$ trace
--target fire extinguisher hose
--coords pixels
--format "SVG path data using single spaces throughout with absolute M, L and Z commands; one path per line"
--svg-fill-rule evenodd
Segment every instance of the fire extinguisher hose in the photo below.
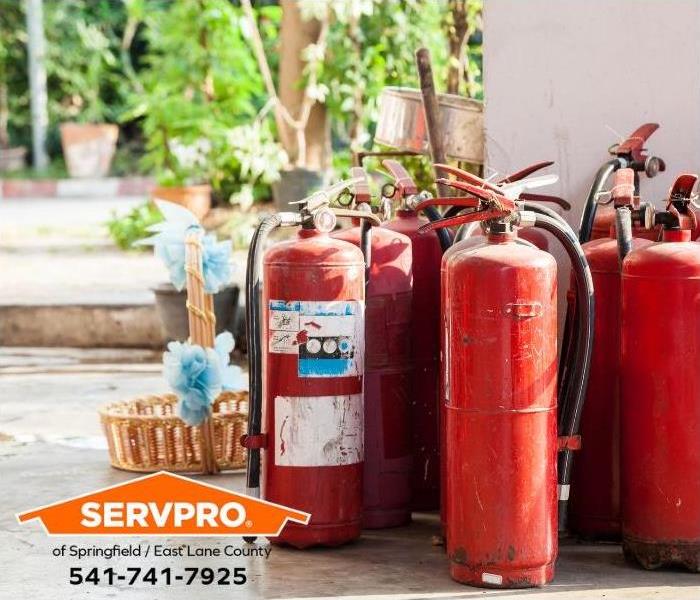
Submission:
M 585 202 L 584 209 L 579 230 L 579 239 L 580 243 L 584 243 L 590 240 L 597 207 L 596 201 L 606 182 L 612 173 L 618 169 L 626 166 L 626 162 L 618 157 L 610 160 L 603 164 L 597 172 Z
M 452 237 L 448 229 L 444 228 L 441 228 L 436 230 L 443 253 L 450 248 L 453 243 Z M 428 206 L 423 209 L 425 216 L 432 222 L 439 220 L 443 217 L 437 208 L 433 206 Z
M 559 396 L 559 437 L 570 438 L 578 434 L 582 411 L 587 389 L 593 343 L 594 321 L 594 301 L 592 276 L 583 250 L 571 228 L 562 226 L 560 222 L 540 213 L 535 213 L 534 225 L 554 235 L 563 246 L 571 261 L 574 274 L 576 293 L 576 338 L 573 368 L 569 369 L 567 373 L 568 381 L 563 384 Z M 560 453 L 558 458 L 559 530 L 565 529 L 572 464 L 572 449 L 565 447 Z
M 251 240 L 247 263 L 246 282 L 246 335 L 250 386 L 249 396 L 248 437 L 261 434 L 262 408 L 262 384 L 263 380 L 262 365 L 260 293 L 261 285 L 262 260 L 266 240 L 270 233 L 282 224 L 282 217 L 277 214 L 267 217 L 259 224 Z M 260 448 L 248 448 L 247 473 L 247 495 L 260 498 Z
M 562 338 L 561 355 L 558 372 L 559 390 L 563 389 L 562 384 L 568 379 L 567 374 L 574 360 L 573 354 L 574 346 L 572 342 L 575 336 L 573 329 L 573 322 L 572 306 L 567 306 L 567 311 L 565 316 L 564 327 Z M 535 202 L 526 201 L 522 203 L 523 209 L 548 216 L 556 220 L 571 231 L 572 235 L 576 236 L 569 225 L 562 216 L 552 209 Z

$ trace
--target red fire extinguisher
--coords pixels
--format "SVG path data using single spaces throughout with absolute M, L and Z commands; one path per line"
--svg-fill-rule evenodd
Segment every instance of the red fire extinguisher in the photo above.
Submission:
M 366 296 L 364 397 L 365 431 L 364 492 L 362 524 L 364 528 L 371 529 L 400 526 L 411 520 L 411 482 L 412 452 L 410 402 L 412 381 L 411 346 L 412 268 L 411 240 L 401 233 L 382 227 L 372 228 L 371 239 L 364 238 L 370 273 Z M 364 226 L 359 224 L 333 234 L 334 238 L 362 248 Z M 366 183 L 356 189 L 353 200 L 358 209 L 370 211 L 369 187 Z M 364 175 L 363 170 L 355 166 L 351 173 Z
M 657 123 L 647 123 L 640 126 L 621 143 L 613 145 L 608 150 L 613 157 L 604 163 L 598 170 L 585 202 L 579 230 L 579 239 L 582 244 L 592 239 L 606 238 L 610 228 L 615 220 L 615 212 L 612 208 L 599 210 L 597 200 L 601 194 L 606 183 L 613 173 L 622 168 L 631 168 L 634 172 L 634 178 L 635 196 L 639 196 L 640 181 L 639 174 L 643 171 L 649 179 L 654 177 L 660 172 L 665 171 L 666 165 L 662 158 L 645 154 L 644 144 L 659 127 Z M 655 241 L 658 231 L 639 228 L 635 233 L 637 237 L 643 237 Z
M 485 241 L 450 253 L 444 260 L 446 275 L 443 311 L 445 317 L 443 382 L 445 397 L 444 449 L 446 541 L 451 577 L 461 582 L 488 587 L 524 587 L 540 585 L 552 580 L 557 552 L 557 488 L 560 511 L 566 511 L 572 450 L 578 446 L 577 430 L 586 384 L 591 351 L 593 306 L 592 284 L 585 258 L 574 233 L 559 220 L 542 213 L 547 212 L 533 202 L 534 211 L 518 209 L 516 202 L 498 191 L 455 181 L 473 198 L 451 199 L 454 205 L 472 212 L 429 223 L 424 229 L 485 221 L 488 235 Z M 553 234 L 564 246 L 574 265 L 579 301 L 581 361 L 574 374 L 573 396 L 560 398 L 560 421 L 557 435 L 557 407 L 556 264 L 552 256 L 515 237 L 515 228 L 532 224 Z M 426 200 L 417 209 L 446 201 Z
M 618 216 L 619 225 L 611 225 L 608 238 L 598 238 L 582 245 L 592 273 L 596 305 L 593 350 L 588 388 L 581 424 L 581 434 L 585 440 L 573 466 L 570 524 L 572 531 L 587 538 L 617 540 L 620 536 L 619 392 L 620 362 L 619 356 L 620 334 L 620 262 L 628 252 L 651 244 L 651 240 L 632 236 L 632 232 L 652 230 L 653 211 L 651 205 L 640 203 L 639 197 L 635 195 L 635 175 L 632 169 L 624 168 L 615 172 L 611 194 L 611 203 Z M 629 221 L 635 228 L 622 226 Z
M 666 211 L 655 214 L 655 223 L 662 226 L 662 241 L 630 252 L 622 264 L 621 404 L 622 537 L 624 554 L 648 569 L 675 563 L 694 571 L 700 571 L 700 383 L 697 358 L 700 352 L 700 246 L 691 240 L 691 231 L 697 228 L 696 216 L 690 205 L 698 175 L 681 175 L 671 188 Z
M 439 179 L 440 183 L 461 191 L 468 191 L 474 186 L 484 191 L 490 191 L 498 195 L 507 193 L 519 208 L 536 211 L 559 222 L 560 226 L 570 229 L 560 215 L 541 202 L 554 203 L 567 210 L 571 207 L 566 201 L 555 196 L 532 193 L 525 190 L 556 182 L 556 177 L 549 176 L 535 180 L 526 180 L 528 176 L 554 163 L 545 162 L 531 165 L 503 179 L 495 184 L 465 171 L 448 165 L 436 164 L 435 168 L 455 176 L 455 180 Z M 465 223 L 459 213 L 473 204 L 473 199 L 434 199 L 430 204 L 450 206 L 445 212 L 443 224 L 458 228 L 453 245 L 445 252 L 441 266 L 441 297 L 446 298 L 449 286 L 447 281 L 448 267 L 452 256 L 485 243 L 486 239 L 485 235 L 473 235 L 474 228 L 482 225 L 487 229 L 488 223 L 476 220 Z M 515 230 L 515 243 L 547 249 L 548 243 L 544 233 L 529 227 Z M 441 422 L 440 431 L 444 432 L 446 398 L 447 386 L 442 378 L 440 386 L 440 396 L 441 400 L 440 417 Z M 445 334 L 447 323 L 446 303 L 442 302 L 440 311 L 441 333 L 441 347 L 445 348 Z M 446 516 L 445 495 L 442 494 L 440 510 L 443 536 L 446 529 Z M 432 221 L 436 220 L 435 213 L 429 212 L 435 206 L 427 206 L 421 205 Z M 445 455 L 445 435 L 440 435 L 440 454 Z M 441 461 L 441 478 L 444 488 L 445 472 L 445 461 Z M 443 373 L 448 358 L 443 352 L 441 357 Z
M 379 225 L 379 218 L 369 213 L 328 207 L 331 199 L 347 187 L 362 180 L 345 181 L 305 199 L 298 213 L 277 213 L 261 221 L 250 245 L 247 270 L 247 331 L 250 377 L 249 434 L 241 441 L 248 450 L 247 494 L 260 497 L 261 454 L 262 458 L 262 498 L 309 512 L 312 518 L 307 526 L 288 524 L 274 541 L 302 548 L 315 545 L 338 545 L 359 537 L 361 528 L 364 443 L 363 375 L 364 371 L 365 261 L 359 248 L 329 236 L 338 216 L 356 217 Z M 279 226 L 301 226 L 296 239 L 275 244 L 262 256 L 267 235 Z

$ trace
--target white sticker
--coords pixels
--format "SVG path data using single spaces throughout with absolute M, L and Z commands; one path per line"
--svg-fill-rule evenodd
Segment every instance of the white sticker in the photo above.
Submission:
M 271 331 L 269 338 L 269 350 L 271 353 L 294 354 L 298 354 L 298 346 L 296 333 L 282 330 L 280 331 Z
M 502 585 L 503 579 L 501 575 L 494 574 L 483 572 L 482 575 L 482 582 L 493 585 Z
M 333 466 L 355 464 L 363 461 L 363 445 L 364 439 L 362 394 L 336 396 L 300 397 L 276 396 L 275 401 L 275 464 L 279 466 Z
M 355 376 L 363 373 L 364 325 L 364 302 L 351 300 L 334 301 L 295 301 L 269 300 L 268 335 L 270 353 L 298 354 L 298 377 L 325 378 Z

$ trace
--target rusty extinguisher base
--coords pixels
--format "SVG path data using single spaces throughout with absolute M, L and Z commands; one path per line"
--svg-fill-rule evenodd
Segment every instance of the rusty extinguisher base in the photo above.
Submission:
M 624 536 L 622 545 L 625 558 L 629 561 L 636 563 L 646 570 L 652 570 L 669 565 L 676 565 L 681 566 L 693 572 L 700 572 L 700 542 L 687 542 L 683 541 L 671 542 L 654 542 L 644 541 Z
M 453 560 L 450 563 L 450 575 L 455 581 L 476 587 L 493 588 L 508 588 L 506 589 L 540 587 L 552 581 L 554 574 L 554 561 L 538 567 L 517 567 L 510 569 L 505 569 L 500 566 L 470 566 L 458 563 Z

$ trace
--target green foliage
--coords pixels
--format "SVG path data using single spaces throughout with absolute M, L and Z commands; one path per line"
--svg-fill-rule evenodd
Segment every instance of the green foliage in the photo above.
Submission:
M 29 122 L 29 96 L 26 69 L 26 36 L 24 26 L 24 16 L 20 3 L 16 0 L 0 0 L 0 148 L 24 142 L 23 133 Z
M 112 217 L 107 223 L 108 230 L 111 237 L 117 246 L 123 250 L 138 249 L 142 248 L 138 246 L 134 248 L 133 244 L 137 241 L 143 239 L 149 236 L 148 227 L 162 221 L 163 217 L 157 207 L 151 202 L 147 202 L 131 210 L 127 215 L 120 217 L 113 211 Z
M 180 0 L 170 4 L 166 10 L 148 22 L 149 53 L 146 58 L 148 67 L 141 75 L 145 93 L 135 96 L 132 109 L 124 118 L 143 118 L 142 124 L 147 148 L 144 164 L 157 173 L 162 185 L 179 185 L 208 182 L 225 196 L 243 193 L 247 199 L 256 184 L 266 184 L 276 179 L 281 156 L 269 126 L 257 123 L 254 118 L 266 101 L 263 83 L 248 42 L 244 37 L 244 18 L 241 11 L 226 0 Z M 264 31 L 275 31 L 280 15 L 279 7 L 263 7 L 259 13 L 265 24 Z
M 319 82 L 328 88 L 326 100 L 336 141 L 352 150 L 357 150 L 367 146 L 372 136 L 378 115 L 378 102 L 381 91 L 385 86 L 418 86 L 414 54 L 417 48 L 424 46 L 430 50 L 436 82 L 445 81 L 447 50 L 445 37 L 441 24 L 447 3 L 422 0 L 359 0 L 353 3 L 338 2 L 330 5 L 333 11 L 326 59 L 319 67 Z

